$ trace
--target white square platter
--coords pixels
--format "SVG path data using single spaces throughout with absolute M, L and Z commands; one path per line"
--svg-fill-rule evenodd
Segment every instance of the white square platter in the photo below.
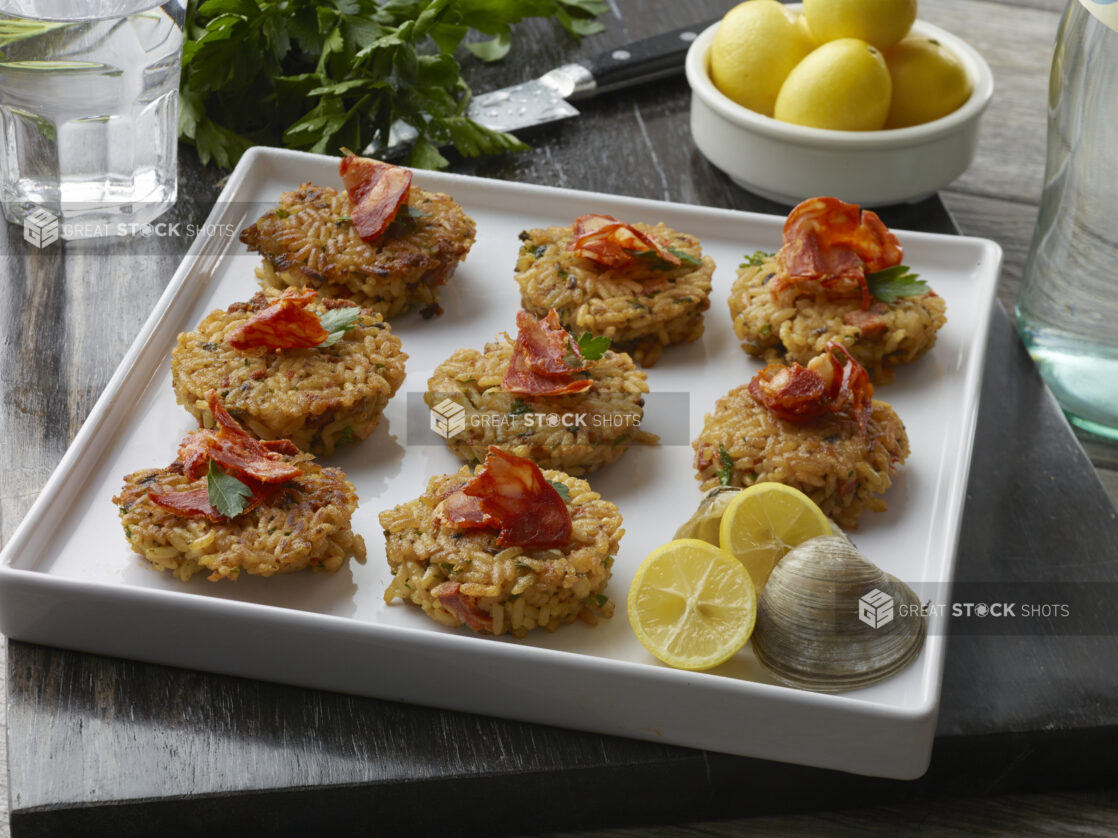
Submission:
M 444 315 L 427 321 L 412 313 L 391 323 L 409 356 L 406 381 L 371 438 L 325 461 L 347 471 L 361 498 L 352 524 L 368 545 L 368 561 L 334 573 L 210 583 L 201 574 L 187 583 L 153 572 L 127 546 L 111 499 L 129 471 L 168 464 L 192 422 L 171 391 L 169 357 L 178 332 L 192 329 L 207 312 L 253 296 L 258 259 L 231 235 L 203 235 L 196 241 L 40 497 L 0 557 L 0 630 L 12 638 L 90 652 L 886 777 L 917 778 L 929 763 L 944 664 L 944 620 L 931 616 L 926 646 L 913 665 L 887 682 L 841 695 L 816 694 L 777 685 L 746 650 L 712 672 L 694 673 L 665 668 L 639 645 L 628 625 L 623 604 L 633 572 L 649 551 L 668 540 L 701 499 L 689 444 L 718 397 L 751 377 L 761 364 L 743 353 L 733 335 L 726 300 L 742 255 L 779 246 L 783 218 L 429 172 L 415 172 L 416 185 L 451 194 L 477 222 L 477 243 L 441 295 Z M 628 221 L 662 222 L 699 237 L 717 265 L 704 337 L 693 344 L 668 348 L 648 376 L 652 393 L 686 393 L 688 419 L 655 415 L 651 397 L 644 427 L 661 434 L 665 444 L 633 447 L 619 461 L 589 477 L 593 488 L 620 507 L 626 530 L 607 590 L 618 612 L 595 628 L 579 623 L 519 640 L 478 636 L 434 624 L 415 607 L 382 602 L 389 579 L 378 512 L 421 493 L 430 475 L 455 471 L 461 464 L 435 436 L 407 421 L 406 403 L 419 397 L 433 368 L 458 347 L 481 347 L 501 331 L 514 332 L 520 293 L 512 277 L 523 228 L 567 223 L 587 212 L 608 213 Z M 1001 261 L 1001 249 L 991 241 L 898 231 L 909 264 L 947 301 L 948 321 L 932 351 L 875 394 L 892 403 L 907 426 L 913 452 L 887 493 L 888 512 L 864 514 L 853 539 L 869 559 L 917 589 L 943 594 L 952 575 L 965 496 L 991 306 Z M 243 157 L 208 220 L 207 228 L 240 230 L 302 181 L 341 187 L 335 158 L 257 147 Z

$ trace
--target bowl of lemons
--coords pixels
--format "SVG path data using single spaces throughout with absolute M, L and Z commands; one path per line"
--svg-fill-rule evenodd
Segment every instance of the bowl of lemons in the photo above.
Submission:
M 687 55 L 686 72 L 692 91 L 690 120 L 693 139 L 703 155 L 743 188 L 788 205 L 816 195 L 832 195 L 846 201 L 873 206 L 922 200 L 953 181 L 971 164 L 977 143 L 979 120 L 993 94 L 993 74 L 981 55 L 956 35 L 917 19 L 917 0 L 806 0 L 802 5 L 785 5 L 775 0 L 745 0 L 695 39 Z

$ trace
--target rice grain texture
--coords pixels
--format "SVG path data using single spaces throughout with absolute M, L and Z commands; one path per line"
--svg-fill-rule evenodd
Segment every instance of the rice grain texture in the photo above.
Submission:
M 329 456 L 338 445 L 356 442 L 369 436 L 379 422 L 382 411 L 404 381 L 406 355 L 401 350 L 401 342 L 379 315 L 365 309 L 354 326 L 332 347 L 275 351 L 260 348 L 237 350 L 224 341 L 230 331 L 270 304 L 268 298 L 260 292 L 252 300 L 209 313 L 194 332 L 181 333 L 172 354 L 172 380 L 177 399 L 205 428 L 215 424 L 204 397 L 209 389 L 217 390 L 232 416 L 259 439 L 289 439 L 302 450 Z M 312 302 L 308 309 L 320 314 L 328 309 L 354 305 L 344 301 L 329 300 Z
M 823 352 L 829 341 L 841 342 L 867 370 L 876 383 L 886 383 L 894 379 L 894 367 L 915 361 L 935 345 L 938 330 L 946 323 L 946 306 L 943 298 L 931 292 L 919 296 L 898 298 L 892 303 L 876 302 L 863 312 L 860 300 L 828 298 L 819 283 L 799 282 L 775 299 L 767 285 L 780 271 L 775 256 L 770 256 L 758 265 L 747 263 L 740 267 L 728 301 L 734 329 L 744 351 L 770 362 L 780 360 L 805 364 Z
M 531 396 L 507 393 L 500 387 L 513 353 L 513 343 L 506 334 L 486 345 L 483 351 L 459 349 L 435 369 L 423 399 L 431 410 L 443 406 L 447 399 L 464 409 L 462 430 L 446 438 L 451 450 L 470 465 L 484 461 L 489 445 L 496 445 L 511 454 L 533 460 L 541 468 L 555 468 L 574 475 L 585 475 L 617 460 L 634 443 L 654 444 L 656 436 L 640 429 L 643 418 L 644 396 L 649 391 L 646 372 L 637 370 L 628 354 L 608 351 L 586 371 L 595 385 L 583 393 L 548 396 Z
M 582 480 L 551 469 L 542 472 L 549 481 L 566 485 L 573 531 L 570 544 L 564 549 L 536 549 L 498 546 L 496 531 L 477 529 L 457 529 L 439 516 L 441 500 L 468 482 L 472 472 L 467 465 L 456 474 L 435 476 L 429 481 L 426 491 L 417 499 L 380 513 L 380 522 L 385 531 L 387 559 L 394 577 L 383 597 L 389 603 L 398 598 L 419 607 L 435 621 L 453 628 L 467 623 L 477 633 L 522 637 L 535 628 L 554 629 L 577 618 L 594 625 L 599 617 L 611 617 L 615 605 L 604 592 L 623 531 L 618 507 L 604 500 Z
M 350 529 L 350 519 L 358 504 L 356 491 L 340 469 L 319 467 L 308 454 L 286 458 L 300 467 L 302 476 L 286 483 L 264 504 L 235 518 L 214 523 L 204 518 L 180 516 L 153 503 L 147 495 L 185 491 L 206 485 L 206 477 L 190 481 L 177 463 L 167 468 L 142 470 L 126 476 L 123 489 L 114 499 L 130 548 L 146 559 L 155 571 L 169 571 L 184 582 L 199 572 L 208 571 L 210 581 L 234 580 L 242 573 L 263 576 L 296 572 L 309 568 L 333 572 L 341 568 L 351 556 L 361 562 L 365 560 L 365 541 Z
M 620 268 L 611 268 L 577 255 L 569 249 L 574 240 L 573 227 L 534 228 L 520 234 L 522 243 L 516 267 L 516 280 L 520 287 L 523 308 L 540 318 L 555 308 L 564 327 L 577 334 L 587 332 L 612 339 L 615 350 L 628 352 L 642 367 L 654 366 L 665 346 L 697 340 L 704 332 L 703 313 L 708 309 L 714 260 L 703 256 L 700 242 L 694 237 L 663 226 L 637 223 L 632 226 L 688 257 L 681 266 L 639 258 Z
M 323 296 L 348 299 L 389 319 L 417 306 L 426 317 L 440 313 L 438 294 L 472 246 L 475 236 L 475 223 L 450 196 L 411 187 L 407 201 L 387 231 L 371 244 L 361 240 L 350 219 L 352 206 L 345 191 L 304 183 L 298 189 L 283 193 L 277 208 L 241 232 L 241 241 L 265 258 L 256 274 L 265 288 L 281 291 L 287 287 L 313 287 Z
M 842 527 L 855 528 L 864 509 L 883 511 L 887 506 L 880 496 L 887 491 L 897 467 L 910 453 L 905 427 L 890 404 L 875 400 L 864 434 L 855 420 L 835 413 L 797 424 L 777 417 L 753 399 L 744 384 L 717 401 L 714 412 L 706 415 L 703 429 L 692 445 L 695 451 L 694 465 L 703 491 L 722 485 L 745 487 L 764 481 L 776 481 L 799 489 Z

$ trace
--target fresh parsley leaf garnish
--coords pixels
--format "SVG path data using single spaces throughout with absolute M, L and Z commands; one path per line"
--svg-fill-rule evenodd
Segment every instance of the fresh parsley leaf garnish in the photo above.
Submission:
M 611 339 L 604 336 L 595 336 L 588 332 L 584 332 L 577 340 L 578 349 L 584 359 L 588 361 L 595 361 L 600 360 L 611 345 Z
M 212 460 L 208 464 L 207 479 L 207 488 L 209 504 L 222 515 L 230 519 L 234 518 L 243 512 L 252 493 L 249 487 L 237 478 L 218 469 Z
M 250 146 L 262 144 L 328 153 L 344 145 L 359 151 L 374 141 L 387 148 L 391 124 L 400 119 L 419 133 L 406 162 L 414 168 L 447 168 L 448 162 L 437 147 L 448 143 L 467 157 L 527 148 L 514 136 L 482 127 L 464 115 L 471 93 L 455 57 L 464 46 L 484 61 L 502 58 L 512 41 L 512 26 L 529 17 L 552 18 L 577 37 L 603 30 L 595 18 L 609 9 L 605 0 L 280 0 L 211 0 L 188 3 L 185 17 L 179 128 L 181 138 L 195 146 L 203 163 L 231 169 Z
M 665 259 L 655 250 L 634 251 L 635 256 L 649 263 L 656 269 L 668 270 L 678 267 Z M 669 247 L 667 251 L 678 258 L 682 266 L 694 267 L 702 265 L 701 259 L 677 248 Z
M 928 293 L 930 289 L 925 281 L 918 279 L 918 275 L 909 272 L 909 267 L 902 265 L 898 265 L 865 275 L 870 295 L 883 302 L 890 303 L 901 297 L 919 296 Z
M 724 445 L 719 444 L 719 456 L 720 468 L 716 471 L 721 485 L 726 486 L 731 482 L 733 473 L 734 461 Z
M 557 481 L 548 480 L 547 482 L 555 489 L 565 503 L 570 503 L 570 492 L 568 486 L 564 483 Z
M 404 203 L 399 209 L 386 230 L 386 234 L 389 238 L 405 236 L 416 230 L 418 219 L 429 217 L 429 214 Z
M 746 255 L 739 267 L 755 266 L 760 266 L 768 259 L 772 257 L 774 253 L 761 250 L 756 250 L 750 255 Z
M 361 308 L 352 306 L 330 309 L 318 316 L 323 328 L 330 334 L 321 344 L 317 348 L 324 348 L 332 346 L 342 339 L 346 332 L 355 326 L 361 314 Z
M 509 415 L 514 416 L 522 415 L 533 412 L 531 406 L 519 399 L 514 399 L 512 405 L 508 411 Z
M 702 260 L 699 258 L 677 248 L 669 247 L 668 251 L 680 259 L 682 265 L 694 267 L 702 265 Z

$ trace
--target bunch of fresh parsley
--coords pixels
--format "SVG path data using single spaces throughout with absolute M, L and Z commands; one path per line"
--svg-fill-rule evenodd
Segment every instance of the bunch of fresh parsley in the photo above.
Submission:
M 482 127 L 465 116 L 471 94 L 454 55 L 462 45 L 483 60 L 498 60 L 510 49 L 512 25 L 530 17 L 552 17 L 578 37 L 603 28 L 594 18 L 608 7 L 600 0 L 199 0 L 190 0 L 186 14 L 179 132 L 181 137 L 195 145 L 203 162 L 231 168 L 251 145 L 262 144 L 329 153 L 343 146 L 359 150 L 375 140 L 387 147 L 390 126 L 400 119 L 420 134 L 407 159 L 410 166 L 442 169 L 448 164 L 437 148 L 450 143 L 462 155 L 475 157 L 524 147 L 515 137 Z M 472 29 L 487 39 L 465 41 Z

